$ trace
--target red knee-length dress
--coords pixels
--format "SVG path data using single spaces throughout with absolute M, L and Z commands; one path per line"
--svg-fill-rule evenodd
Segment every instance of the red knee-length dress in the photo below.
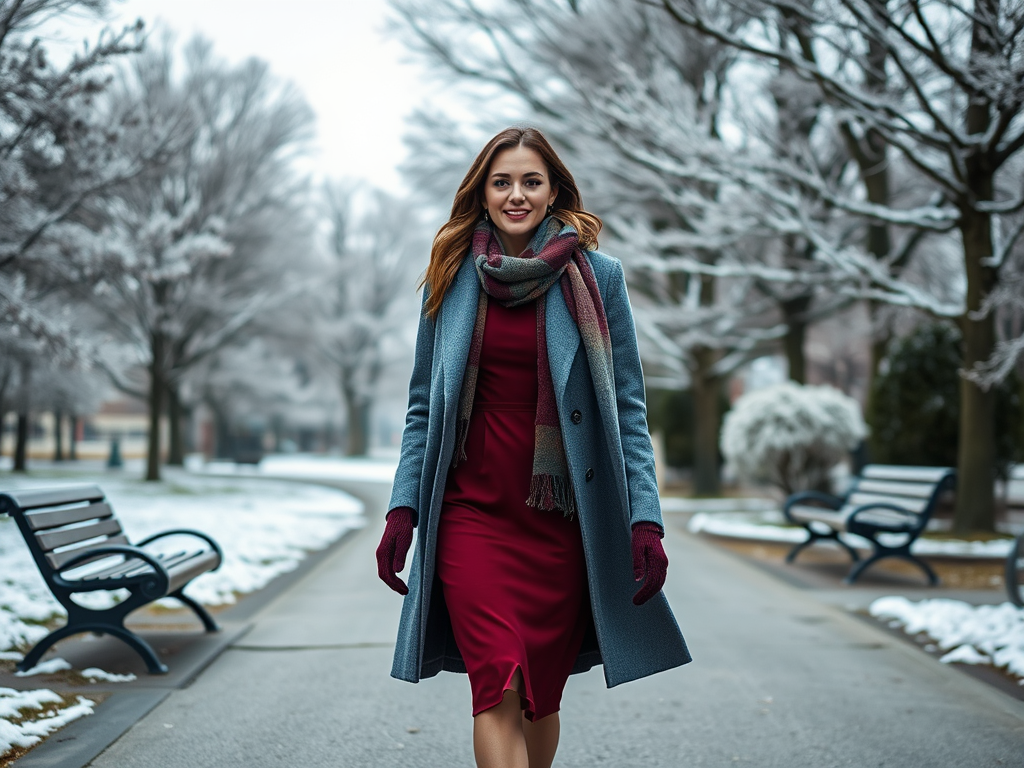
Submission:
M 519 692 L 527 718 L 537 720 L 558 711 L 562 691 L 579 652 L 590 618 L 584 553 L 578 520 L 565 518 L 560 511 L 543 511 L 526 505 L 532 471 L 537 393 L 537 334 L 534 302 L 510 309 L 489 298 L 476 391 L 466 444 L 466 459 L 449 469 L 438 530 L 436 563 L 455 638 L 472 683 L 473 716 L 500 703 L 505 690 L 513 690 L 512 679 L 517 668 L 522 670 L 523 687 Z

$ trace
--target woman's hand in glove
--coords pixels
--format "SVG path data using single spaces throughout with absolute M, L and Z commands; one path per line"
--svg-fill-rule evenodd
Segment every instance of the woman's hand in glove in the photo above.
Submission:
M 407 554 L 412 542 L 414 524 L 412 508 L 406 507 L 397 507 L 388 513 L 386 520 L 386 526 L 376 553 L 378 575 L 391 589 L 400 594 L 405 595 L 409 592 L 408 586 L 396 575 L 404 569 Z
M 652 522 L 640 522 L 633 525 L 631 546 L 633 562 L 634 578 L 637 582 L 643 580 L 643 584 L 634 596 L 632 601 L 636 605 L 642 605 L 661 590 L 666 579 L 668 560 L 661 542 L 664 532 L 658 525 Z

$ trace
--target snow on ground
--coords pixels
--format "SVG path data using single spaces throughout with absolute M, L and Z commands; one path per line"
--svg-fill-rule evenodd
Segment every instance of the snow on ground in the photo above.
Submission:
M 688 523 L 688 530 L 693 533 L 703 532 L 717 536 L 796 544 L 806 539 L 807 534 L 804 528 L 790 524 L 777 509 L 759 511 L 699 512 L 693 515 Z M 954 539 L 929 538 L 918 538 L 911 547 L 915 555 L 975 558 L 1005 558 L 1013 545 L 1013 539 L 997 539 L 989 541 L 970 541 Z M 851 534 L 843 534 L 843 538 L 853 547 L 871 549 L 871 543 L 861 537 Z
M 131 541 L 171 528 L 194 528 L 212 536 L 224 550 L 224 563 L 218 571 L 200 576 L 186 590 L 191 597 L 207 605 L 233 603 L 237 594 L 256 591 L 280 574 L 294 569 L 309 551 L 321 549 L 351 529 L 362 525 L 362 503 L 341 491 L 321 486 L 243 477 L 225 479 L 170 472 L 162 483 L 145 483 L 126 475 L 80 476 L 55 479 L 35 477 L 1 479 L 1 490 L 99 481 Z M 0 516 L 0 652 L 27 648 L 48 632 L 40 623 L 64 613 L 45 585 L 13 520 Z M 85 596 L 90 606 L 100 607 L 111 602 L 110 593 L 96 593 Z M 168 544 L 182 544 L 186 539 L 174 538 Z
M 47 689 L 20 691 L 8 688 L 0 688 L 0 757 L 16 747 L 28 748 L 35 745 L 46 736 L 74 720 L 93 713 L 94 702 L 81 696 L 69 706 L 62 697 Z
M 214 475 L 259 475 L 280 478 L 346 480 L 373 481 L 389 484 L 393 482 L 398 459 L 386 458 L 349 458 L 300 454 L 276 454 L 264 457 L 257 465 L 248 465 L 222 461 L 212 461 L 194 465 L 197 470 Z
M 889 621 L 891 627 L 901 626 L 906 634 L 915 635 L 923 632 L 935 640 L 939 648 L 948 651 L 940 660 L 945 663 L 989 664 L 1003 668 L 1021 679 L 1019 684 L 1024 685 L 1024 610 L 1008 602 L 998 605 L 986 605 L 974 606 L 961 601 L 948 599 L 928 599 L 915 602 L 899 596 L 878 598 L 869 607 L 869 613 L 876 618 Z

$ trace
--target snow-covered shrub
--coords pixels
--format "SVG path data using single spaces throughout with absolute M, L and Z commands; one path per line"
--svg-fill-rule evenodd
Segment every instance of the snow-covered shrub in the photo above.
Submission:
M 829 490 L 829 472 L 863 440 L 867 432 L 858 402 L 829 386 L 803 386 L 789 382 L 745 394 L 738 399 L 724 420 L 720 443 L 724 456 L 741 477 L 773 483 L 787 493 L 810 489 Z

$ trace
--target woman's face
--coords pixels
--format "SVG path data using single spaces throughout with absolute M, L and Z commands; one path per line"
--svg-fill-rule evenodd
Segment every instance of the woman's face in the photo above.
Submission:
M 539 153 L 532 149 L 522 146 L 502 150 L 494 156 L 485 183 L 485 208 L 495 226 L 507 255 L 518 256 L 525 249 L 547 214 L 547 207 L 554 202 L 558 189 L 552 186 L 547 167 Z

